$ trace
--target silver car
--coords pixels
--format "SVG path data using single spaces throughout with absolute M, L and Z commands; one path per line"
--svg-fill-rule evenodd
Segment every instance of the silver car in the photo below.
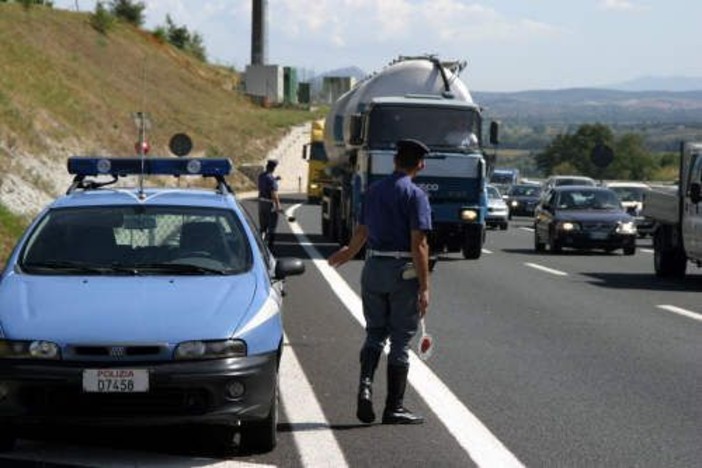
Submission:
M 486 218 L 486 225 L 489 227 L 498 227 L 502 230 L 506 230 L 508 226 L 509 209 L 500 192 L 494 185 L 488 185 L 486 188 L 488 200 L 488 210 Z

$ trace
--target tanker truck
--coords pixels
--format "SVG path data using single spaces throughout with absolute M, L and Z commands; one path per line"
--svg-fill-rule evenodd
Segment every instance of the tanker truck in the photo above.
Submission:
M 329 162 L 327 169 L 330 179 L 322 188 L 321 213 L 322 235 L 343 245 L 348 242 L 358 217 L 365 190 L 371 183 L 392 173 L 397 141 L 407 138 L 419 139 L 432 150 L 426 157 L 425 168 L 414 181 L 428 193 L 432 211 L 433 231 L 429 237 L 431 253 L 461 252 L 466 259 L 480 258 L 485 237 L 485 219 L 488 205 L 485 187 L 495 159 L 483 150 L 481 108 L 473 101 L 468 89 L 458 76 L 465 66 L 465 62 L 442 62 L 435 55 L 413 57 L 400 57 L 379 72 L 363 80 L 334 103 L 326 117 L 324 131 L 324 144 Z M 493 121 L 490 126 L 490 144 L 497 145 L 498 124 Z

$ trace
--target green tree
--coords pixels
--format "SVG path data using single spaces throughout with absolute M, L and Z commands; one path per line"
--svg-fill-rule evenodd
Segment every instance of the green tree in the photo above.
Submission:
M 108 31 L 113 27 L 115 19 L 114 17 L 108 10 L 101 1 L 98 1 L 95 6 L 95 10 L 90 16 L 90 24 L 94 29 L 102 34 L 107 34 Z
M 110 3 L 110 11 L 115 17 L 123 20 L 138 27 L 142 26 L 144 22 L 144 14 L 145 4 L 142 2 L 137 2 L 130 0 L 112 0 Z
M 176 47 L 189 53 L 201 60 L 206 62 L 206 52 L 202 37 L 198 32 L 191 33 L 186 26 L 179 26 L 174 23 L 169 14 L 166 17 L 165 36 L 168 42 Z
M 615 139 L 613 132 L 608 126 L 600 124 L 581 125 L 574 133 L 563 133 L 556 136 L 546 148 L 535 156 L 537 166 L 544 175 L 574 173 L 585 175 L 595 178 L 647 180 L 651 178 L 657 169 L 655 160 L 651 153 L 646 150 L 642 136 L 632 133 L 626 133 Z M 607 168 L 599 168 L 591 162 L 591 154 L 594 147 L 599 143 L 609 145 L 614 153 L 614 160 Z

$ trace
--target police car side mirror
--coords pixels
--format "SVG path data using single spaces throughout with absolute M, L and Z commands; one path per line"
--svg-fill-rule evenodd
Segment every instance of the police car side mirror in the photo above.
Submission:
M 274 277 L 275 279 L 282 280 L 288 276 L 299 275 L 305 273 L 305 266 L 301 259 L 295 258 L 278 258 L 276 262 Z

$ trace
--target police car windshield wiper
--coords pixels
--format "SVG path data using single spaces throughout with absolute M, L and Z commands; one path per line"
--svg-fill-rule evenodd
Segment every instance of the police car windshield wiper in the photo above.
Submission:
M 187 263 L 139 263 L 132 266 L 132 269 L 140 272 L 144 271 L 174 274 L 210 274 L 225 275 L 234 272 L 230 269 L 213 268 Z
M 65 273 L 81 273 L 102 274 L 106 274 L 114 271 L 113 267 L 90 263 L 71 261 L 44 261 L 42 262 L 37 262 L 25 263 L 21 266 L 27 270 L 35 273 L 40 272 Z

